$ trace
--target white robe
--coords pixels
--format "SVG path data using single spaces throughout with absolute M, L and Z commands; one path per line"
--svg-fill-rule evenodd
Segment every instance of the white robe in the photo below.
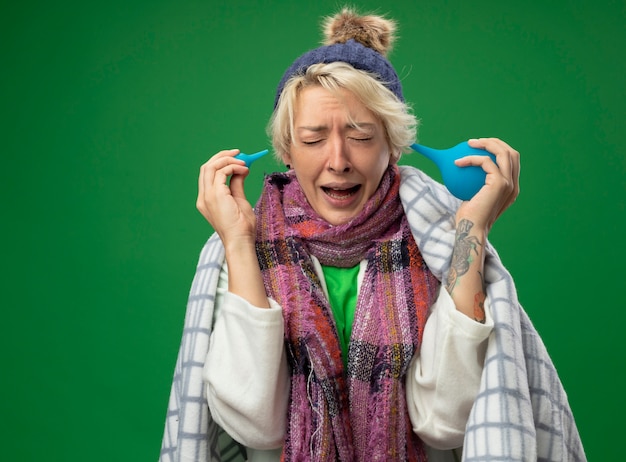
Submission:
M 243 299 L 227 291 L 228 283 L 227 268 L 224 264 L 218 284 L 215 305 L 217 313 L 205 366 L 204 377 L 207 383 L 207 398 L 213 419 L 235 439 L 249 448 L 268 449 L 280 447 L 284 438 L 289 394 L 289 374 L 284 351 L 284 327 L 281 307 L 272 300 L 270 310 L 253 306 Z M 414 357 L 407 373 L 407 404 L 414 431 L 430 446 L 440 449 L 452 449 L 462 445 L 465 426 L 479 387 L 487 339 L 493 328 L 493 323 L 486 303 L 486 322 L 481 325 L 456 310 L 454 303 L 445 288 L 441 288 L 425 326 L 419 355 Z M 248 449 L 248 461 L 279 461 L 280 451 L 261 452 Z M 312 256 L 316 271 L 326 292 L 323 274 L 319 262 Z M 360 289 L 366 264 L 364 260 L 357 278 L 357 285 Z

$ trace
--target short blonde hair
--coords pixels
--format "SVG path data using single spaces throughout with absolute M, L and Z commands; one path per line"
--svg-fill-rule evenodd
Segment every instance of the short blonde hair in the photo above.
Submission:
M 283 89 L 267 129 L 268 133 L 272 140 L 275 155 L 278 161 L 282 161 L 284 155 L 289 153 L 290 146 L 293 140 L 296 100 L 303 89 L 311 86 L 319 86 L 335 93 L 343 89 L 350 91 L 382 122 L 391 151 L 392 161 L 397 162 L 403 152 L 410 152 L 409 146 L 416 141 L 418 121 L 411 112 L 409 106 L 401 100 L 372 74 L 355 68 L 349 64 L 342 62 L 325 63 L 310 65 L 303 74 L 296 74 L 288 80 Z

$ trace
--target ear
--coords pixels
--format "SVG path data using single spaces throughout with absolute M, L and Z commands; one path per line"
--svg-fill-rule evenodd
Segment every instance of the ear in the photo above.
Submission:
M 389 165 L 396 165 L 400 157 L 401 152 L 395 153 L 391 145 L 389 145 Z
M 283 152 L 281 156 L 281 158 L 283 162 L 285 165 L 289 165 L 293 163 L 292 162 L 291 156 L 289 152 Z

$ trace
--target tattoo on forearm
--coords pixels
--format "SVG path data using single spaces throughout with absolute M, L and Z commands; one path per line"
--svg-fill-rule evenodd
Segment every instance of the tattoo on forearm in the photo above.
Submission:
M 459 278 L 465 274 L 469 269 L 472 258 L 472 251 L 478 255 L 478 247 L 482 245 L 476 236 L 470 236 L 469 233 L 474 224 L 466 219 L 462 219 L 457 226 L 455 245 L 453 250 L 451 266 L 448 274 L 446 287 L 450 294 L 457 283 Z
M 484 324 L 486 316 L 485 313 L 484 304 L 486 296 L 483 290 L 475 295 L 473 311 L 474 313 L 474 320 L 480 323 Z

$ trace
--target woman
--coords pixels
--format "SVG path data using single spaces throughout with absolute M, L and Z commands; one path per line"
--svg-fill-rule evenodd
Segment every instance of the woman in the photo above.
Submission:
M 485 185 L 471 200 L 461 203 L 446 196 L 446 211 L 417 207 L 412 198 L 446 195 L 439 186 L 415 170 L 396 164 L 416 137 L 416 121 L 405 104 L 399 79 L 385 56 L 393 41 L 394 23 L 379 16 L 360 17 L 346 9 L 326 23 L 327 44 L 304 54 L 288 69 L 280 83 L 270 127 L 275 153 L 289 171 L 268 176 L 261 197 L 254 210 L 244 194 L 244 179 L 250 171 L 231 149 L 216 154 L 201 168 L 197 206 L 219 236 L 220 257 L 206 259 L 218 269 L 211 284 L 211 337 L 189 347 L 204 354 L 201 392 L 195 395 L 177 390 L 175 401 L 182 395 L 200 398 L 199 412 L 205 413 L 204 398 L 211 412 L 194 420 L 204 443 L 185 449 L 175 448 L 176 437 L 166 428 L 162 457 L 177 452 L 181 460 L 203 460 L 209 453 L 225 455 L 231 438 L 245 447 L 248 460 L 424 460 L 443 457 L 429 448 L 452 449 L 463 445 L 469 417 L 480 390 L 487 342 L 494 325 L 490 312 L 491 295 L 500 291 L 485 277 L 489 229 L 518 194 L 519 153 L 499 139 L 470 140 L 471 145 L 495 154 L 496 164 L 487 156 L 469 156 L 457 162 L 459 166 L 479 166 L 487 173 Z M 436 228 L 455 234 L 446 250 L 438 249 L 431 235 Z M 223 430 L 221 443 L 206 436 Z M 197 378 L 183 380 L 198 387 Z M 175 410 L 185 407 L 176 401 Z

